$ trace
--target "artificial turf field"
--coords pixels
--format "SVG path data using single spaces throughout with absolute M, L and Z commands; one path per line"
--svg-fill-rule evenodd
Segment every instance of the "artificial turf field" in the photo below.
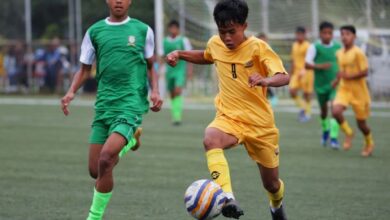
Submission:
M 93 183 L 87 172 L 87 162 L 89 126 L 93 115 L 92 107 L 72 107 L 70 117 L 65 118 L 57 106 L 0 105 L 0 220 L 24 220 L 28 219 L 45 220 L 65 219 L 74 220 L 85 219 L 91 202 Z M 296 114 L 277 112 L 276 118 L 281 134 L 281 175 L 286 185 L 285 205 L 290 220 L 314 220 L 318 219 L 335 220 L 381 220 L 390 219 L 390 117 L 372 117 L 369 122 L 372 127 L 377 147 L 373 157 L 366 159 L 359 157 L 362 144 L 362 137 L 359 133 L 354 142 L 354 147 L 350 152 L 336 151 L 319 146 L 319 125 L 316 119 L 303 125 L 296 121 Z M 194 180 L 209 177 L 202 145 L 203 130 L 214 116 L 213 110 L 186 110 L 185 115 L 185 123 L 180 127 L 174 127 L 170 125 L 169 111 L 165 110 L 160 114 L 151 113 L 144 118 L 143 146 L 138 152 L 128 154 L 119 164 L 115 171 L 115 190 L 105 216 L 106 220 L 182 220 L 191 219 L 186 212 L 183 203 L 183 194 L 187 186 Z M 262 188 L 256 166 L 248 157 L 243 147 L 238 147 L 226 153 L 230 166 L 235 194 L 245 212 L 244 220 L 270 219 L 266 195 Z

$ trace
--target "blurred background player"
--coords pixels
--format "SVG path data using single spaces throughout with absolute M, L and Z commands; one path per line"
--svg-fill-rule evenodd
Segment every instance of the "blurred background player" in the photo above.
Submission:
M 148 25 L 128 16 L 128 10 L 131 4 L 131 0 L 106 0 L 110 11 L 109 17 L 96 23 L 89 28 L 83 40 L 80 58 L 81 68 L 75 76 L 67 94 L 62 99 L 62 109 L 65 115 L 69 114 L 68 108 L 76 93 L 89 77 L 91 73 L 92 65 L 96 56 L 98 89 L 95 105 L 95 117 L 91 128 L 89 155 L 89 171 L 92 178 L 96 180 L 91 208 L 87 220 L 101 220 L 111 197 L 114 185 L 113 170 L 123 155 L 132 148 L 134 150 L 139 147 L 140 126 L 143 116 L 149 109 L 148 94 L 148 81 L 151 87 L 151 93 L 150 98 L 153 103 L 152 112 L 161 110 L 162 101 L 159 94 L 157 77 L 154 71 L 154 35 L 152 30 Z
M 171 104 L 171 113 L 172 117 L 173 125 L 180 125 L 182 121 L 183 104 L 184 102 L 182 94 L 184 88 L 186 84 L 186 76 L 188 73 L 188 79 L 192 79 L 192 72 L 193 68 L 192 64 L 188 64 L 184 61 L 180 61 L 174 68 L 168 65 L 166 67 L 166 82 L 167 88 L 170 94 Z M 168 25 L 169 36 L 166 37 L 163 42 L 164 56 L 175 50 L 191 50 L 192 48 L 190 41 L 184 36 L 180 34 L 180 25 L 178 21 L 172 20 Z
M 352 140 L 354 133 L 342 114 L 350 104 L 353 108 L 358 126 L 365 138 L 365 144 L 361 154 L 362 156 L 367 157 L 372 154 L 374 147 L 374 143 L 370 128 L 368 126 L 366 121 L 369 117 L 371 100 L 366 80 L 368 73 L 368 61 L 363 51 L 354 44 L 356 37 L 356 30 L 354 26 L 350 25 L 340 27 L 341 37 L 344 47 L 337 52 L 337 56 L 340 70 L 339 71 L 338 77 L 334 84 L 335 87 L 340 82 L 335 100 L 333 106 L 333 115 L 337 120 L 346 136 L 343 146 L 345 150 L 349 150 L 352 146 Z
M 174 51 L 166 57 L 168 64 L 175 66 L 180 59 L 197 64 L 215 64 L 219 81 L 219 92 L 215 99 L 215 106 L 217 110 L 215 118 L 205 130 L 204 143 L 209 171 L 213 180 L 221 186 L 228 198 L 222 209 L 222 214 L 226 217 L 239 219 L 243 212 L 233 194 L 228 164 L 223 151 L 239 144 L 243 144 L 251 158 L 257 163 L 264 187 L 268 194 L 272 219 L 285 220 L 286 216 L 282 204 L 284 193 L 284 183 L 279 177 L 279 132 L 276 127 L 272 109 L 266 97 L 266 88 L 283 86 L 288 84 L 289 78 L 281 60 L 268 44 L 254 37 L 246 37 L 245 32 L 247 27 L 248 5 L 244 0 L 220 0 L 215 7 L 213 15 L 219 31 L 219 36 L 213 36 L 209 41 L 205 50 L 183 51 Z
M 322 130 L 322 135 L 321 142 L 323 146 L 326 146 L 330 135 L 330 144 L 333 149 L 338 149 L 339 147 L 338 140 L 339 126 L 336 120 L 328 118 L 328 110 L 329 102 L 333 101 L 337 92 L 332 86 L 333 81 L 337 78 L 338 68 L 336 53 L 341 47 L 341 45 L 333 40 L 333 33 L 334 27 L 332 23 L 326 21 L 321 23 L 319 27 L 320 35 L 320 40 L 312 44 L 308 49 L 305 60 L 307 69 L 314 69 L 315 76 L 314 83 L 314 87 L 320 107 L 321 114 L 320 114 Z
M 299 121 L 304 122 L 310 120 L 311 114 L 311 99 L 313 91 L 314 75 L 313 71 L 305 69 L 305 59 L 306 53 L 310 45 L 306 38 L 306 29 L 303 27 L 297 27 L 295 33 L 296 39 L 292 46 L 291 57 L 292 61 L 291 68 L 291 74 L 290 82 L 289 86 L 290 94 L 292 98 L 300 109 L 299 117 Z M 297 92 L 302 91 L 304 99 L 303 101 L 301 97 Z
M 273 89 L 268 87 L 267 90 L 267 96 L 270 101 L 271 104 L 274 108 L 278 103 L 278 98 L 276 94 Z M 260 33 L 257 35 L 257 39 L 258 38 L 264 41 L 264 42 L 269 43 L 268 40 L 268 38 L 266 34 L 264 33 Z

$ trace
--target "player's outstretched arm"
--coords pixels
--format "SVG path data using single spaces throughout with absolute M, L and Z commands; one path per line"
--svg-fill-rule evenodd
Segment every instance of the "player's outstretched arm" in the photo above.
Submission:
M 74 98 L 75 94 L 78 90 L 85 82 L 89 77 L 91 74 L 91 70 L 92 66 L 90 65 L 82 64 L 80 70 L 76 73 L 74 77 L 71 85 L 68 91 L 65 96 L 61 99 L 61 107 L 63 112 L 66 116 L 70 113 L 68 108 L 70 103 Z
M 153 112 L 157 112 L 160 111 L 162 106 L 163 102 L 161 98 L 159 93 L 158 80 L 158 76 L 155 72 L 153 65 L 154 65 L 154 57 L 147 59 L 146 58 L 148 70 L 148 75 L 149 83 L 151 88 L 151 92 L 150 99 L 152 101 L 152 105 L 151 109 Z
M 265 87 L 279 87 L 284 86 L 289 84 L 290 79 L 289 75 L 288 75 L 284 73 L 276 73 L 275 75 L 266 78 L 257 73 L 253 73 L 249 78 L 248 82 L 250 87 L 260 86 Z
M 166 62 L 171 66 L 176 66 L 178 61 L 180 60 L 184 60 L 191 63 L 198 64 L 212 64 L 212 62 L 205 59 L 204 56 L 204 51 L 202 50 L 190 50 L 186 51 L 182 50 L 177 50 L 170 53 L 166 56 Z

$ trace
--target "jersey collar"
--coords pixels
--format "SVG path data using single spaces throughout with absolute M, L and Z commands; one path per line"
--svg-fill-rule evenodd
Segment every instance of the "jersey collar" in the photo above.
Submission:
M 120 22 L 113 22 L 109 21 L 109 17 L 108 16 L 105 20 L 106 24 L 115 26 L 120 25 L 122 25 L 130 21 L 131 18 L 128 16 L 126 19 Z

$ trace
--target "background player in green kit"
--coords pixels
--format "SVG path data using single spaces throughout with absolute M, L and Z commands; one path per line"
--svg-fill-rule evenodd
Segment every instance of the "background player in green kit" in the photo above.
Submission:
M 337 91 L 332 86 L 332 82 L 337 78 L 338 68 L 336 53 L 342 46 L 337 42 L 333 41 L 333 31 L 334 27 L 332 23 L 326 22 L 322 22 L 320 25 L 320 40 L 311 45 L 308 50 L 306 56 L 306 68 L 310 69 L 314 69 L 315 74 L 314 87 L 320 107 L 321 113 L 322 137 L 321 142 L 323 146 L 326 146 L 330 135 L 330 143 L 332 148 L 337 149 L 339 148 L 338 140 L 339 126 L 336 120 L 328 118 L 328 103 L 334 100 Z
M 192 76 L 192 71 L 193 67 L 192 64 L 188 64 L 184 61 L 180 61 L 176 67 L 172 67 L 166 64 L 166 78 L 167 88 L 170 94 L 171 102 L 171 108 L 172 120 L 174 125 L 180 125 L 182 120 L 183 102 L 182 92 L 186 84 L 186 78 L 187 72 L 190 79 Z M 172 20 L 168 25 L 168 29 L 169 35 L 164 39 L 163 46 L 163 53 L 165 56 L 171 52 L 177 50 L 191 50 L 192 48 L 190 41 L 184 36 L 180 35 L 180 26 L 177 20 Z
M 128 17 L 128 10 L 131 4 L 131 0 L 106 0 L 110 10 L 110 17 L 96 23 L 89 28 L 83 40 L 80 59 L 82 68 L 76 74 L 69 90 L 62 100 L 62 109 L 65 115 L 69 114 L 68 108 L 77 91 L 83 84 L 90 74 L 92 64 L 96 58 L 98 88 L 95 106 L 95 116 L 90 137 L 89 162 L 89 172 L 96 181 L 93 200 L 87 220 L 101 220 L 111 196 L 113 187 L 113 169 L 125 152 L 129 147 L 136 145 L 136 140 L 132 137 L 142 121 L 142 115 L 149 110 L 149 103 L 147 99 L 148 91 L 148 78 L 151 89 L 151 100 L 153 104 L 151 110 L 156 112 L 160 110 L 162 103 L 158 90 L 157 79 L 153 69 L 154 41 L 154 34 L 150 27 L 135 19 Z

